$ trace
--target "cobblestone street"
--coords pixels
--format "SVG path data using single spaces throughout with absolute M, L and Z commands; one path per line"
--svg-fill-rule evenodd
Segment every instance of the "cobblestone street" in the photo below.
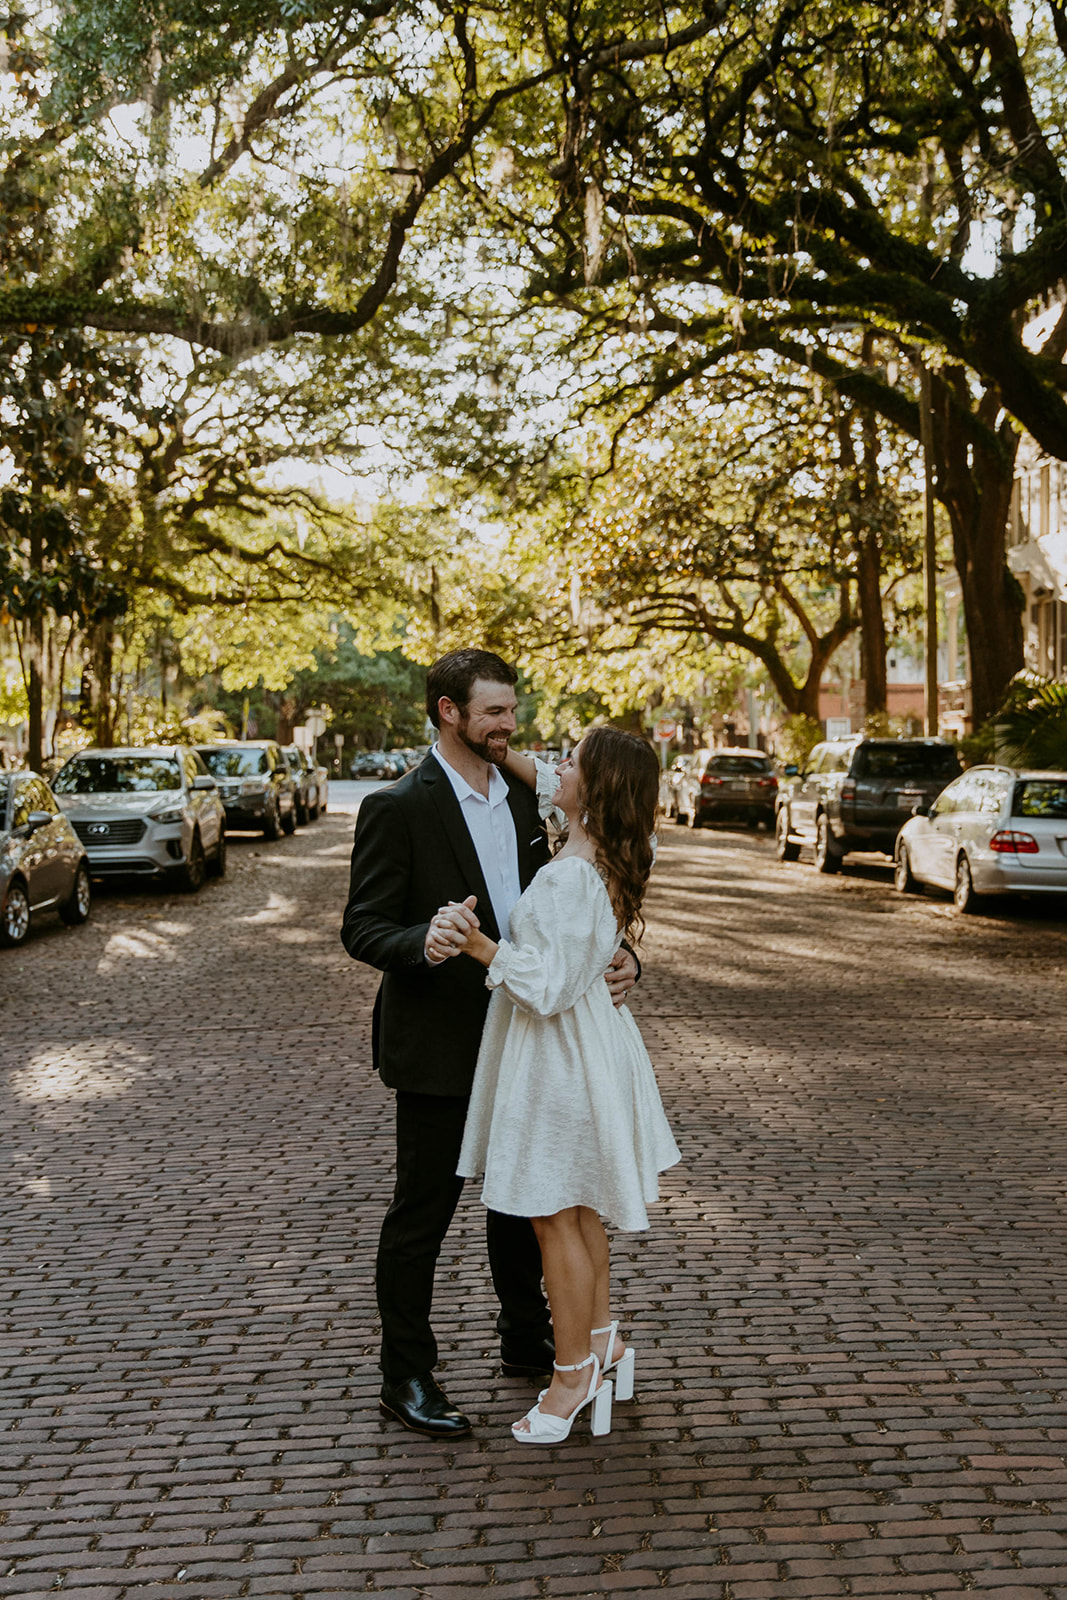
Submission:
M 917 1596 L 1067 1597 L 1067 1298 L 1064 1013 L 1067 919 L 1049 905 L 960 919 L 945 899 L 896 897 L 884 862 L 821 878 L 808 863 L 779 866 L 768 836 L 664 827 L 636 1005 L 685 1161 L 667 1175 L 651 1233 L 616 1240 L 617 1306 L 637 1348 L 637 1400 L 617 1407 L 612 1434 L 539 1451 L 514 1444 L 507 1425 L 533 1401 L 531 1385 L 499 1375 L 480 1203 L 469 1185 L 440 1265 L 436 1307 L 446 1390 L 478 1422 L 474 1436 L 448 1448 L 419 1439 L 379 1416 L 372 1259 L 391 1180 L 391 1100 L 370 1070 L 369 1017 L 376 976 L 348 960 L 338 941 L 353 817 L 336 811 L 279 844 L 236 836 L 227 877 L 191 899 L 165 890 L 103 892 L 85 929 L 43 918 L 23 948 L 0 953 L 4 1066 L 0 1392 L 0 1594 L 91 1600 L 374 1594 L 394 1600 L 646 1595 L 702 1600 Z

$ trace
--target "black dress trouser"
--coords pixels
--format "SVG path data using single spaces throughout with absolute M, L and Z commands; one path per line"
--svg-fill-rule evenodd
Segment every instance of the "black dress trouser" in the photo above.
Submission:
M 430 1322 L 436 1263 L 464 1183 L 456 1173 L 468 1103 L 467 1099 L 396 1091 L 396 1182 L 394 1196 L 383 1222 L 377 1255 L 376 1288 L 382 1326 L 381 1370 L 393 1383 L 432 1370 L 437 1362 L 437 1345 Z M 501 1306 L 496 1329 L 503 1339 L 519 1346 L 542 1339 L 550 1330 L 550 1316 L 543 1290 L 540 1250 L 529 1219 L 487 1211 L 486 1234 L 492 1282 Z

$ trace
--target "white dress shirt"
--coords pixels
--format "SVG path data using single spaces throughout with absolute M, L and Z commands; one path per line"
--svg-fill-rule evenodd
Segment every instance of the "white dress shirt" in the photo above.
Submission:
M 510 930 L 510 913 L 521 894 L 517 841 L 514 821 L 508 803 L 508 784 L 497 767 L 491 767 L 488 798 L 472 788 L 465 778 L 451 766 L 436 743 L 431 749 L 448 778 L 458 801 L 481 867 L 501 938 L 508 938 Z

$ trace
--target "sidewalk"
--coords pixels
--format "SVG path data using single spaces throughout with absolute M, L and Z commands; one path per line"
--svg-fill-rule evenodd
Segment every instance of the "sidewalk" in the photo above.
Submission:
M 822 880 L 808 867 L 778 867 L 766 839 L 668 829 L 656 874 L 638 1011 L 685 1161 L 668 1175 L 651 1234 L 616 1240 L 617 1304 L 638 1351 L 636 1403 L 617 1407 L 612 1435 L 539 1451 L 513 1443 L 507 1424 L 533 1401 L 531 1386 L 499 1375 L 479 1201 L 469 1185 L 440 1265 L 437 1321 L 448 1393 L 479 1422 L 474 1436 L 447 1449 L 407 1433 L 378 1415 L 372 1255 L 391 1180 L 390 1100 L 368 1068 L 372 976 L 348 961 L 336 937 L 346 886 L 350 819 L 334 814 L 289 840 L 234 842 L 230 876 L 194 900 L 160 894 L 103 897 L 85 930 L 41 929 L 21 951 L 0 953 L 4 1006 L 0 1250 L 0 1596 L 62 1595 L 83 1600 L 380 1595 L 396 1600 L 661 1594 L 680 1600 L 793 1600 L 802 1596 L 1067 1597 L 1067 1257 L 1064 1233 L 1064 1013 L 1067 925 L 1047 913 L 961 920 L 935 902 L 894 898 L 885 872 Z

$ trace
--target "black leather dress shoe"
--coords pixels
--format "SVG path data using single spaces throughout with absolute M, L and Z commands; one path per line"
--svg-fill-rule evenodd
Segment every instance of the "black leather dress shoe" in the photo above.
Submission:
M 538 1377 L 551 1373 L 555 1356 L 554 1339 L 547 1334 L 542 1337 L 513 1344 L 501 1343 L 501 1361 L 503 1373 L 508 1376 L 525 1377 Z
M 428 1437 L 446 1439 L 462 1437 L 471 1432 L 472 1422 L 451 1404 L 430 1372 L 396 1382 L 384 1381 L 380 1393 L 379 1405 L 382 1411 L 397 1418 L 408 1429 Z

